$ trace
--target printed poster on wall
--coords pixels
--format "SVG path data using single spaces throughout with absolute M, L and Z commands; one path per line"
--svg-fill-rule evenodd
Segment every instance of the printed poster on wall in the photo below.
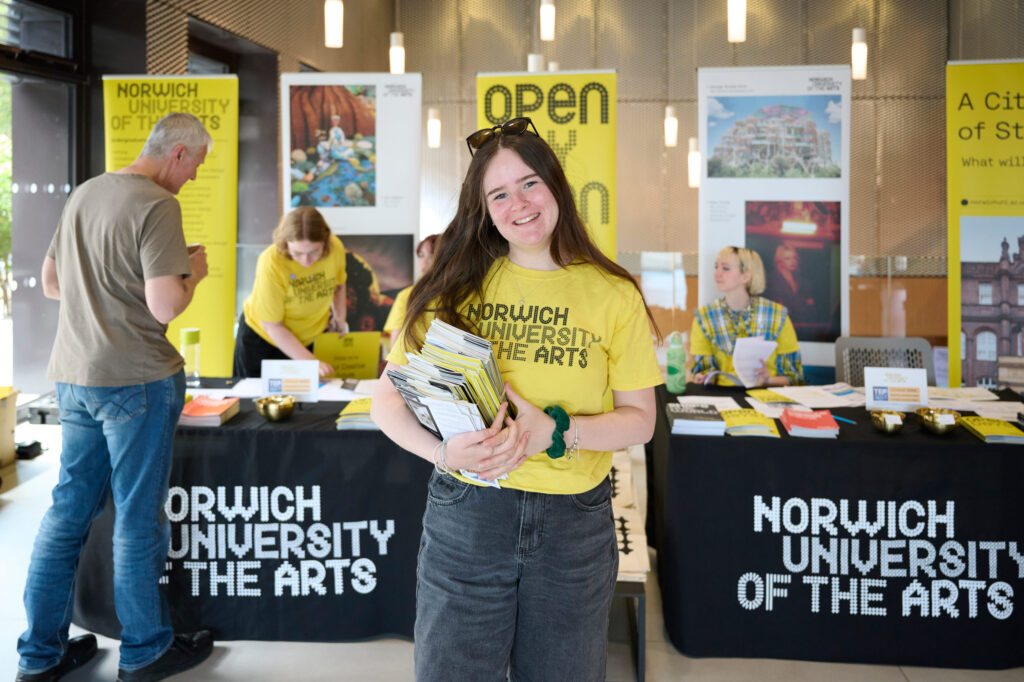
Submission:
M 1019 391 L 1024 387 L 1024 185 L 1024 61 L 949 62 L 946 71 L 948 263 L 948 308 L 949 379 L 952 386 L 1010 387 Z
M 345 246 L 347 254 L 348 324 L 352 331 L 381 331 L 396 293 L 412 283 L 415 240 L 419 222 L 422 74 L 354 73 L 288 73 L 281 76 L 282 125 L 283 213 L 299 206 L 316 206 Z
M 561 71 L 553 73 L 486 73 L 477 75 L 477 119 L 479 128 L 497 126 L 512 118 L 529 117 L 559 158 L 574 193 L 578 209 L 596 245 L 612 260 L 616 259 L 616 106 L 617 96 L 615 71 Z
M 842 65 L 746 68 L 701 68 L 698 73 L 700 146 L 703 163 L 699 207 L 699 247 L 698 298 L 701 306 L 720 296 L 714 284 L 714 261 L 724 246 L 744 246 L 758 252 L 765 266 L 766 288 L 762 296 L 786 305 L 798 338 L 804 365 L 834 365 L 833 341 L 848 332 L 849 127 L 850 67 Z
M 190 306 L 168 326 L 168 339 L 178 348 L 181 328 L 200 328 L 200 374 L 210 377 L 231 377 L 235 312 L 238 163 L 238 87 L 237 76 L 103 76 L 104 103 L 105 165 L 108 172 L 130 165 L 137 158 L 152 127 L 165 115 L 172 112 L 192 113 L 201 119 L 214 140 L 213 147 L 198 170 L 196 179 L 185 184 L 177 196 L 181 207 L 186 243 L 202 243 L 206 248 L 210 273 L 200 284 Z

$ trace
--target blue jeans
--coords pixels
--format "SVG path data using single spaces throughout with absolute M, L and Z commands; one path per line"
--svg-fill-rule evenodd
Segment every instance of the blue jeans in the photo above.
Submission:
M 168 607 L 158 585 L 168 553 L 169 524 L 164 512 L 172 455 L 172 436 L 184 402 L 184 374 L 145 384 L 113 387 L 93 387 L 60 383 L 56 385 L 63 439 L 59 480 L 52 493 L 52 505 L 44 515 L 34 544 L 24 596 L 29 629 L 18 639 L 19 671 L 30 673 L 47 670 L 57 664 L 66 650 L 73 607 L 73 591 L 78 558 L 92 522 L 102 509 L 109 490 L 112 494 L 116 513 L 113 535 L 115 609 L 122 626 L 120 668 L 128 670 L 140 668 L 159 658 L 170 645 L 173 637 Z
M 417 568 L 417 606 L 415 628 L 415 669 L 417 681 L 436 680 L 541 680 L 596 681 L 605 679 L 609 610 L 617 577 L 618 554 L 611 508 L 611 486 L 607 479 L 588 492 L 575 495 L 554 495 L 474 486 L 435 472 L 430 479 Z

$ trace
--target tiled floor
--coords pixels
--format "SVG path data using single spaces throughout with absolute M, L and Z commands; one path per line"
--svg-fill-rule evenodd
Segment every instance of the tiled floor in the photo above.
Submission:
M 379 640 L 370 642 L 335 644 L 233 641 L 218 643 L 210 660 L 197 669 L 178 676 L 175 680 L 313 681 L 324 680 L 412 680 L 412 643 L 398 640 Z M 693 659 L 679 654 L 664 636 L 657 579 L 652 575 L 647 582 L 647 679 L 653 682 L 684 680 L 717 682 L 746 680 L 783 681 L 809 680 L 900 682 L 1024 682 L 1024 668 L 1002 671 L 981 671 L 819 663 L 766 659 Z M 40 519 L 49 502 L 49 491 L 55 483 L 59 464 L 59 428 L 21 424 L 16 434 L 19 440 L 36 439 L 50 446 L 39 458 L 0 470 L 3 481 L 0 497 L 0 679 L 14 678 L 17 662 L 15 641 L 26 625 L 20 601 L 32 543 Z M 118 642 L 100 637 L 100 653 L 88 665 L 65 678 L 69 682 L 116 679 Z M 628 682 L 634 678 L 629 646 L 625 641 L 613 641 L 609 653 L 608 679 Z M 642 471 L 634 470 L 634 480 L 644 481 Z M 615 625 L 613 634 L 625 630 Z M 642 460 L 633 464 L 642 467 Z

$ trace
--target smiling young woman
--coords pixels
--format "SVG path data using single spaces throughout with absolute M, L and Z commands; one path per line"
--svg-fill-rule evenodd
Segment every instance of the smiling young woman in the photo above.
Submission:
M 610 505 L 611 450 L 648 441 L 654 429 L 654 386 L 662 382 L 654 354 L 649 313 L 635 281 L 591 243 L 556 155 L 523 118 L 472 134 L 466 141 L 475 152 L 462 188 L 457 213 L 436 244 L 434 265 L 412 290 L 406 327 L 388 357 L 389 366 L 406 363 L 405 351 L 420 349 L 426 328 L 435 317 L 490 340 L 516 419 L 505 418 L 505 405 L 489 428 L 439 441 L 409 411 L 386 374 L 381 378 L 371 403 L 371 417 L 391 439 L 410 452 L 439 465 L 429 483 L 418 569 L 415 663 L 417 680 L 503 679 L 507 670 L 513 679 L 604 679 L 608 612 L 617 574 L 617 549 Z M 473 472 L 501 487 L 481 486 L 458 471 Z M 614 406 L 607 411 L 602 398 L 610 388 Z

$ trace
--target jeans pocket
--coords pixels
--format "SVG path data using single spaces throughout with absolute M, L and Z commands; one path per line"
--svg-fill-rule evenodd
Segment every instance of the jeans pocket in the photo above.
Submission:
M 118 423 L 124 423 L 144 414 L 147 408 L 147 402 L 145 385 L 130 385 L 113 387 L 90 387 L 88 390 L 94 406 L 97 411 L 95 416 L 96 420 Z
M 580 511 L 589 512 L 605 510 L 611 507 L 611 486 L 609 481 L 606 477 L 603 481 L 590 490 L 570 496 L 574 504 Z
M 450 475 L 441 473 L 435 470 L 432 474 L 428 484 L 428 502 L 436 505 L 447 506 L 454 505 L 462 501 L 466 497 L 473 486 Z

